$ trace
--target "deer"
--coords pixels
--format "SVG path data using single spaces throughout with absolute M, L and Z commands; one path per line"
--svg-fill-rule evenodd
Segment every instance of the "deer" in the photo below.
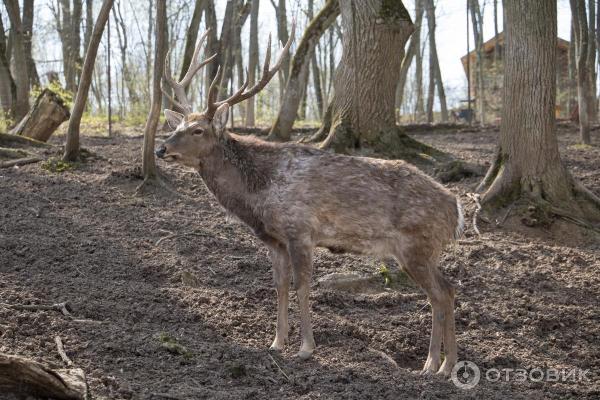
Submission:
M 247 81 L 229 97 L 218 101 L 220 67 L 208 90 L 206 108 L 201 112 L 193 112 L 186 90 L 195 73 L 214 59 L 214 55 L 200 62 L 198 57 L 207 32 L 199 40 L 188 70 L 179 82 L 169 74 L 168 54 L 164 70 L 164 79 L 171 87 L 175 97 L 163 88 L 164 92 L 181 111 L 163 110 L 166 120 L 173 131 L 156 150 L 156 156 L 168 163 L 175 163 L 198 172 L 205 185 L 223 208 L 243 222 L 267 248 L 272 267 L 277 300 L 276 335 L 269 349 L 280 352 L 288 341 L 288 319 L 289 293 L 292 277 L 299 307 L 301 344 L 297 357 L 302 360 L 310 359 L 316 347 L 311 322 L 309 295 L 313 270 L 313 252 L 316 247 L 323 247 L 335 253 L 344 252 L 373 256 L 383 259 L 394 257 L 406 273 L 426 294 L 432 309 L 432 327 L 428 354 L 422 373 L 448 376 L 457 361 L 454 309 L 455 289 L 438 268 L 440 257 L 446 245 L 460 237 L 465 224 L 460 201 L 451 192 L 414 166 L 400 160 L 387 160 L 331 153 L 305 144 L 268 142 L 255 137 L 230 133 L 226 127 L 231 107 L 259 93 L 279 70 L 294 38 L 295 24 L 274 65 L 270 67 L 270 35 L 260 80 L 250 88 Z M 441 359 L 442 343 L 445 357 Z

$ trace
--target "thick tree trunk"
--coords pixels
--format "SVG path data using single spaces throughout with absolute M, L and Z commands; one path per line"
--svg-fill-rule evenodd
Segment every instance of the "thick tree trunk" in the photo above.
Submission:
M 26 115 L 29 110 L 29 85 L 30 83 L 28 71 L 28 65 L 25 50 L 25 39 L 22 25 L 18 0 L 5 0 L 4 3 L 8 13 L 11 25 L 12 44 L 13 48 L 12 54 L 14 58 L 14 77 L 16 88 L 16 101 L 13 105 L 13 113 L 15 120 L 20 121 Z
M 419 162 L 419 154 L 426 153 L 439 157 L 442 153 L 415 141 L 402 133 L 396 124 L 394 111 L 396 87 L 405 44 L 414 29 L 411 19 L 402 2 L 391 2 L 379 0 L 367 0 L 356 2 L 349 0 L 341 0 L 340 5 L 344 35 L 342 39 L 343 47 L 342 59 L 337 69 L 334 83 L 335 99 L 333 107 L 331 128 L 327 137 L 320 147 L 333 149 L 338 152 L 347 152 L 361 148 L 369 148 L 385 156 L 404 158 Z
M 63 159 L 66 161 L 75 161 L 79 156 L 79 152 L 80 148 L 79 143 L 81 119 L 87 102 L 88 94 L 92 79 L 97 53 L 98 49 L 106 23 L 110 15 L 110 11 L 113 4 L 114 0 L 104 0 L 92 32 L 92 36 L 85 56 L 85 60 L 71 116 L 67 133 L 67 137 Z
M 65 105 L 62 99 L 55 93 L 48 89 L 44 89 L 37 98 L 33 106 L 29 112 L 10 133 L 17 135 L 22 135 L 39 141 L 46 142 L 58 127 L 65 121 L 69 119 L 70 115 L 69 109 Z
M 271 140 L 286 141 L 290 139 L 292 129 L 304 91 L 309 71 L 310 62 L 312 54 L 318 41 L 324 33 L 331 25 L 339 14 L 339 4 L 338 0 L 328 0 L 322 9 L 310 23 L 306 29 L 294 55 L 290 72 L 281 106 L 276 121 L 272 127 L 268 138 Z
M 415 33 L 411 36 L 406 54 L 402 61 L 396 95 L 396 109 L 401 109 L 403 102 L 405 89 L 408 73 L 413 60 L 420 51 L 420 35 L 418 34 L 421 28 L 424 12 L 423 4 L 422 0 L 415 0 Z
M 144 139 L 142 157 L 142 170 L 145 182 L 157 179 L 157 171 L 154 153 L 156 131 L 157 131 L 162 101 L 161 83 L 167 44 L 163 33 L 167 26 L 167 21 L 166 0 L 158 0 L 156 4 L 156 32 L 154 58 L 155 62 L 153 71 L 152 100 L 148 118 L 144 130 Z
M 504 2 L 507 22 L 506 26 L 505 70 L 503 92 L 503 109 L 499 150 L 496 159 L 486 177 L 482 189 L 486 189 L 481 200 L 484 206 L 493 211 L 515 202 L 524 205 L 521 212 L 531 212 L 532 205 L 538 215 L 550 216 L 557 215 L 573 220 L 587 218 L 597 221 L 600 217 L 600 200 L 577 184 L 566 170 L 560 158 L 556 135 L 555 107 L 556 101 L 556 65 L 557 10 L 555 2 L 534 0 L 512 0 Z M 540 222 L 543 218 L 528 221 L 533 224 Z
M 258 34 L 258 15 L 260 4 L 260 0 L 252 0 L 250 16 L 249 50 L 248 73 L 248 86 L 251 87 L 256 83 L 256 74 L 258 66 L 259 53 Z M 252 97 L 246 101 L 246 115 L 245 124 L 249 127 L 253 127 L 256 125 L 255 104 L 255 98 Z

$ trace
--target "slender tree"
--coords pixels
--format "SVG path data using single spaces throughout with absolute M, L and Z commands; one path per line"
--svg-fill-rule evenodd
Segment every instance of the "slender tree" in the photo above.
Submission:
M 577 183 L 566 169 L 560 157 L 556 134 L 555 107 L 556 102 L 557 34 L 557 2 L 533 0 L 506 0 L 504 4 L 506 16 L 506 38 L 502 121 L 498 156 L 489 170 L 479 189 L 484 191 L 481 203 L 492 212 L 510 204 L 523 205 L 517 209 L 527 213 L 533 209 L 536 213 L 547 217 L 557 215 L 579 223 L 583 221 L 600 221 L 600 199 Z
M 260 4 L 260 0 L 252 0 L 250 16 L 249 48 L 248 71 L 248 86 L 251 87 L 256 83 L 256 73 L 259 61 L 258 24 L 258 15 Z M 245 124 L 250 127 L 255 126 L 256 122 L 255 107 L 255 98 L 252 97 L 246 101 L 246 117 Z
M 13 106 L 16 102 L 16 85 L 10 69 L 10 61 L 8 51 L 8 41 L 6 36 L 1 13 L 0 14 L 0 106 L 3 112 L 10 115 Z
M 13 104 L 13 109 L 12 113 L 16 121 L 20 121 L 29 111 L 29 90 L 30 84 L 28 63 L 25 51 L 25 41 L 26 43 L 25 33 L 23 30 L 19 4 L 18 0 L 5 0 L 4 3 L 7 10 L 11 26 L 12 43 L 13 49 L 12 53 L 14 64 L 14 80 L 16 87 L 16 100 Z
M 479 0 L 469 0 L 469 8 L 471 15 L 475 45 L 475 50 L 477 62 L 476 67 L 477 96 L 476 100 L 481 125 L 485 124 L 485 108 L 486 104 L 485 99 L 484 61 L 483 46 L 483 16 L 480 7 Z
M 592 52 L 591 49 L 585 0 L 570 0 L 570 4 L 572 13 L 572 22 L 575 34 L 575 43 L 577 79 L 578 105 L 580 134 L 582 143 L 587 144 L 591 144 L 590 129 L 591 122 L 590 115 L 590 110 L 593 106 L 593 101 L 594 95 L 591 91 L 592 70 L 596 65 L 590 65 Z
M 92 79 L 98 49 L 106 23 L 110 15 L 110 11 L 113 5 L 114 0 L 104 0 L 94 26 L 89 45 L 86 51 L 85 59 L 70 119 L 66 138 L 65 151 L 63 157 L 64 161 L 74 161 L 78 159 L 80 148 L 79 140 L 81 119 L 87 103 L 88 94 Z
M 414 59 L 420 51 L 421 46 L 420 39 L 420 35 L 417 33 L 420 31 L 424 13 L 423 3 L 422 0 L 415 0 L 415 19 L 414 23 L 415 27 L 415 31 L 411 36 L 406 54 L 402 61 L 396 95 L 396 108 L 400 109 L 402 106 L 408 73 Z
M 142 170 L 144 178 L 144 183 L 148 183 L 157 179 L 157 170 L 154 153 L 156 131 L 157 131 L 162 102 L 161 81 L 164 67 L 164 63 L 166 52 L 166 39 L 164 33 L 167 27 L 167 21 L 166 0 L 157 0 L 156 5 L 156 36 L 155 38 L 154 63 L 152 85 L 152 98 L 151 105 L 144 131 L 144 139 L 142 155 Z
M 429 48 L 429 93 L 427 109 L 428 122 L 433 122 L 433 109 L 434 85 L 437 89 L 441 112 L 441 118 L 444 123 L 448 120 L 448 113 L 446 101 L 446 97 L 441 74 L 437 52 L 436 35 L 435 36 L 436 27 L 435 6 L 433 0 L 425 0 L 425 6 L 427 13 L 428 26 Z
M 291 69 L 278 115 L 269 135 L 270 140 L 286 141 L 290 139 L 292 128 L 297 115 L 299 105 L 304 93 L 305 85 L 308 75 L 312 53 L 318 41 L 335 20 L 339 14 L 339 4 L 338 0 L 328 0 L 322 9 L 317 15 L 309 24 L 305 31 L 293 57 L 291 65 Z

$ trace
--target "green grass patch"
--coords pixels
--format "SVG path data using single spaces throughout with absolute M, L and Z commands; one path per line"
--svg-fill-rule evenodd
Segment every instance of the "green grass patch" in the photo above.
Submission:
M 177 342 L 177 340 L 165 332 L 160 332 L 157 337 L 161 348 L 172 354 L 176 355 L 180 355 L 187 359 L 192 358 L 192 353 L 184 346 Z
M 41 163 L 41 168 L 47 171 L 54 173 L 61 173 L 67 171 L 72 170 L 78 167 L 79 163 L 75 162 L 71 162 L 65 161 L 58 157 L 50 157 L 49 159 Z

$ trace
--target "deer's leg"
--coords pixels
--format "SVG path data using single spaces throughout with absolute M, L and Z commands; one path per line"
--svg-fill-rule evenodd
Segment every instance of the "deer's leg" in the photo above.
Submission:
M 444 352 L 445 358 L 443 363 L 438 372 L 438 374 L 445 376 L 449 376 L 457 361 L 457 348 L 455 334 L 454 300 L 455 294 L 454 286 L 444 278 L 440 271 L 436 269 L 438 282 L 442 288 L 445 295 L 445 301 L 443 302 L 444 312 L 444 328 L 443 332 Z
M 300 351 L 296 354 L 299 358 L 304 360 L 310 358 L 315 348 L 315 342 L 313 336 L 310 313 L 309 295 L 312 273 L 312 246 L 303 243 L 298 241 L 290 242 L 288 250 L 291 262 L 295 288 L 298 299 L 300 315 L 301 343 Z
M 277 293 L 277 323 L 275 339 L 270 347 L 272 350 L 281 351 L 288 339 L 288 333 L 289 329 L 288 320 L 289 291 L 290 281 L 290 262 L 287 250 L 282 246 L 275 246 L 269 249 L 269 252 L 273 268 L 273 275 Z
M 407 273 L 424 291 L 427 295 L 432 308 L 432 328 L 428 356 L 422 372 L 426 374 L 431 373 L 435 373 L 440 369 L 441 359 L 441 347 L 443 338 L 448 335 L 447 341 L 450 343 L 450 349 L 453 353 L 446 355 L 446 359 L 444 363 L 444 371 L 440 370 L 440 372 L 445 372 L 448 367 L 452 369 L 456 360 L 456 346 L 454 340 L 454 332 L 446 328 L 448 319 L 452 319 L 452 326 L 454 326 L 451 293 L 448 289 L 452 287 L 448 283 L 437 269 L 436 264 L 433 259 L 438 257 L 431 257 L 431 253 L 428 255 L 422 253 L 422 248 L 411 253 L 405 253 L 399 256 L 398 259 Z

